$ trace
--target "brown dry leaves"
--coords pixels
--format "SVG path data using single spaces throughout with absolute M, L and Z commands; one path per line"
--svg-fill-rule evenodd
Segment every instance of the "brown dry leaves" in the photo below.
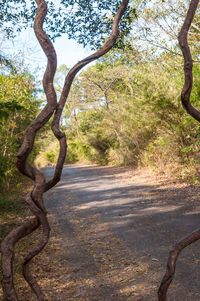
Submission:
M 40 282 L 46 294 L 48 300 L 56 300 L 101 301 L 105 300 L 110 301 L 122 300 L 133 301 L 141 300 L 141 296 L 148 298 L 149 287 L 142 279 L 144 275 L 148 272 L 148 265 L 144 262 L 132 260 L 137 257 L 129 249 L 125 247 L 123 241 L 115 236 L 110 232 L 106 223 L 101 223 L 97 214 L 81 218 L 77 216 L 71 211 L 68 215 L 73 226 L 73 238 L 67 243 L 60 237 L 53 237 L 49 245 L 40 257 L 48 261 L 40 267 L 38 273 L 40 279 L 43 278 Z M 140 284 L 136 285 L 136 277 Z M 56 225 L 54 223 L 54 230 Z
M 61 300 L 66 301 L 129 301 L 152 300 L 152 292 L 156 293 L 157 287 L 150 287 L 149 282 L 144 282 L 148 277 L 150 268 L 148 258 L 145 256 L 138 258 L 138 254 L 136 254 L 127 247 L 123 240 L 115 236 L 110 230 L 107 224 L 102 222 L 98 214 L 79 216 L 77 212 L 72 210 L 73 199 L 69 196 L 68 203 L 66 207 L 66 219 L 73 230 L 68 233 L 63 232 L 59 225 L 59 220 L 55 220 L 54 215 L 50 216 L 52 232 L 52 236 L 46 248 L 34 261 L 32 265 L 32 270 L 43 289 L 47 300 L 50 301 L 57 301 Z M 199 188 L 191 187 L 186 187 L 186 185 L 170 182 L 164 177 L 152 177 L 148 172 L 134 173 L 131 169 L 125 173 L 119 174 L 118 177 L 122 177 L 124 181 L 133 182 L 135 177 L 140 177 L 140 181 L 152 185 L 152 189 L 157 185 L 158 191 L 152 190 L 153 193 L 162 193 L 162 197 L 166 200 L 173 199 L 174 194 L 179 193 L 180 188 L 186 199 L 191 202 L 191 196 L 199 195 Z M 21 275 L 21 262 L 28 249 L 37 242 L 39 231 L 30 238 L 26 238 L 17 246 L 16 257 L 19 257 L 15 264 L 16 274 L 15 281 L 20 301 L 36 300 Z M 156 284 L 156 276 L 151 272 L 150 276 Z M 1 290 L 0 292 L 0 300 L 3 299 Z M 156 271 L 156 259 L 154 263 Z

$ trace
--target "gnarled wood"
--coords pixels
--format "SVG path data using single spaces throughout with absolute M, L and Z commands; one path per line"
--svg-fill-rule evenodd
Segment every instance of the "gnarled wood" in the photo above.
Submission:
M 6 300 L 13 301 L 17 301 L 18 299 L 14 286 L 13 279 L 13 270 L 14 250 L 15 244 L 22 238 L 31 233 L 38 228 L 40 224 L 36 217 L 34 218 L 13 230 L 8 234 L 4 240 L 1 245 L 1 254 L 2 276 L 2 285 L 4 294 L 6 298 Z
M 179 43 L 184 59 L 184 70 L 185 80 L 181 95 L 181 99 L 182 103 L 183 106 L 190 115 L 198 121 L 200 122 L 200 112 L 196 109 L 194 108 L 190 102 L 190 97 L 192 89 L 193 83 L 193 74 L 192 70 L 193 66 L 193 62 L 187 38 L 189 29 L 194 18 L 199 2 L 199 0 L 192 0 L 189 7 L 185 20 L 178 37 Z
M 113 23 L 112 34 L 103 47 L 95 53 L 79 62 L 71 69 L 66 77 L 64 85 L 59 102 L 57 104 L 57 97 L 54 89 L 53 82 L 57 64 L 56 54 L 53 45 L 46 34 L 43 29 L 43 24 L 47 11 L 47 6 L 45 0 L 35 0 L 38 7 L 34 24 L 34 30 L 37 38 L 47 58 L 47 65 L 43 80 L 43 86 L 47 100 L 47 104 L 41 112 L 29 126 L 26 131 L 22 145 L 17 155 L 17 166 L 20 172 L 32 179 L 35 183 L 32 191 L 27 197 L 26 201 L 28 205 L 35 217 L 21 226 L 9 233 L 1 244 L 3 280 L 2 281 L 5 299 L 11 301 L 17 301 L 18 297 L 14 287 L 13 276 L 14 245 L 22 238 L 31 233 L 40 226 L 42 230 L 42 233 L 38 243 L 33 247 L 25 257 L 23 263 L 23 275 L 26 280 L 39 301 L 44 301 L 44 296 L 42 290 L 32 275 L 29 269 L 29 262 L 44 248 L 48 241 L 50 232 L 46 209 L 43 202 L 43 196 L 44 192 L 55 186 L 60 179 L 67 150 L 66 138 L 64 133 L 60 129 L 60 120 L 73 80 L 76 75 L 84 66 L 100 57 L 109 51 L 113 47 L 118 35 L 118 27 L 121 19 L 127 8 L 129 0 L 123 0 L 115 17 Z M 27 163 L 27 159 L 33 148 L 35 138 L 37 133 L 53 115 L 52 130 L 55 136 L 59 140 L 60 146 L 60 152 L 58 158 L 54 175 L 51 180 L 47 182 L 43 173 L 39 170 Z
M 180 48 L 181 48 L 184 60 L 184 70 L 185 80 L 181 95 L 181 100 L 183 106 L 190 115 L 198 121 L 200 122 L 200 112 L 191 105 L 190 101 L 190 97 L 192 89 L 193 83 L 193 73 L 192 71 L 193 63 L 191 54 L 187 39 L 189 29 L 194 18 L 196 10 L 198 6 L 199 0 L 191 0 L 191 1 L 185 20 L 178 37 L 179 41 Z M 158 292 L 158 301 L 167 301 L 167 292 L 170 285 L 173 280 L 175 272 L 176 267 L 176 263 L 179 255 L 182 250 L 194 242 L 200 239 L 200 228 L 198 230 L 192 233 L 183 239 L 178 243 L 174 247 L 170 252 L 167 264 L 166 272 L 161 282 Z
M 167 301 L 167 292 L 170 285 L 173 279 L 175 272 L 176 264 L 178 257 L 182 250 L 191 244 L 200 239 L 200 229 L 197 230 L 186 237 L 176 244 L 170 252 L 167 264 L 167 267 L 166 272 L 162 280 L 158 293 L 158 300 L 161 301 Z
M 56 167 L 55 173 L 53 178 L 47 183 L 45 187 L 45 191 L 49 189 L 55 185 L 59 180 L 61 175 L 63 163 L 63 159 L 65 155 L 66 149 L 66 143 L 64 148 L 64 134 L 59 130 L 59 124 L 62 113 L 64 107 L 73 81 L 77 73 L 85 66 L 91 62 L 103 56 L 112 48 L 116 41 L 118 36 L 118 29 L 119 23 L 128 6 L 129 0 L 123 0 L 113 21 L 112 32 L 110 37 L 102 47 L 97 51 L 91 55 L 80 61 L 70 70 L 65 79 L 64 86 L 62 90 L 60 99 L 53 119 L 52 126 L 52 130 L 54 134 L 60 143 L 60 152 Z

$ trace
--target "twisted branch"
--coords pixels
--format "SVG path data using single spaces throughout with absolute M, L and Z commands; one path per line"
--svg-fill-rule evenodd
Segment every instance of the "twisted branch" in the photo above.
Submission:
M 2 272 L 3 276 L 2 281 L 2 285 L 5 298 L 9 301 L 18 301 L 17 293 L 16 292 L 14 287 L 13 278 L 13 272 L 14 250 L 15 244 L 21 239 L 26 236 L 30 234 L 39 227 L 39 221 L 36 219 L 38 218 L 34 218 L 13 230 L 8 234 L 4 240 L 1 245 L 1 249 L 2 255 L 1 260 Z
M 192 89 L 193 83 L 193 71 L 192 73 L 193 63 L 192 58 L 190 50 L 187 39 L 189 29 L 193 20 L 198 6 L 199 0 L 191 0 L 191 1 L 185 20 L 178 37 L 179 41 L 180 48 L 181 48 L 184 60 L 184 72 L 185 78 L 184 85 L 182 90 L 181 97 L 182 104 L 186 111 L 195 119 L 200 122 L 200 112 L 191 105 L 190 101 L 190 97 Z M 183 239 L 178 243 L 174 247 L 170 252 L 167 264 L 166 272 L 161 282 L 158 292 L 158 301 L 167 301 L 167 292 L 170 285 L 175 275 L 176 263 L 179 255 L 182 250 L 191 244 L 200 239 L 200 228 Z
M 60 152 L 55 171 L 53 178 L 45 185 L 45 191 L 49 190 L 52 187 L 59 181 L 62 172 L 62 168 L 64 161 L 66 150 L 66 145 L 64 135 L 59 129 L 59 124 L 62 113 L 64 107 L 70 91 L 72 83 L 77 73 L 85 66 L 91 62 L 101 57 L 107 53 L 114 45 L 117 39 L 119 33 L 118 29 L 120 21 L 128 6 L 129 0 L 123 0 L 113 21 L 112 31 L 111 35 L 103 46 L 96 52 L 80 61 L 72 67 L 66 76 L 64 86 L 62 90 L 60 98 L 53 120 L 51 128 L 54 134 L 60 143 Z
M 161 284 L 159 288 L 158 295 L 158 300 L 161 301 L 167 301 L 167 292 L 170 285 L 174 277 L 175 273 L 176 264 L 178 257 L 182 250 L 191 244 L 200 239 L 200 229 L 197 230 L 186 237 L 176 244 L 172 250 L 170 252 L 167 264 L 167 267 L 166 272 L 162 280 Z
M 57 97 L 53 85 L 53 81 L 56 70 L 57 62 L 56 53 L 50 40 L 43 29 L 43 23 L 47 13 L 47 6 L 45 0 L 35 0 L 38 7 L 34 24 L 34 30 L 37 38 L 47 58 L 47 65 L 43 80 L 43 86 L 47 100 L 47 104 L 41 112 L 29 126 L 26 131 L 22 145 L 17 155 L 17 166 L 20 172 L 27 176 L 34 181 L 34 186 L 32 191 L 27 197 L 26 201 L 35 217 L 21 226 L 9 233 L 1 244 L 2 258 L 2 264 L 3 278 L 2 282 L 5 299 L 8 301 L 18 301 L 18 297 L 14 287 L 13 274 L 14 246 L 21 238 L 28 235 L 41 226 L 42 230 L 42 235 L 37 245 L 33 247 L 25 257 L 23 263 L 23 275 L 26 280 L 39 301 L 44 301 L 44 296 L 40 287 L 32 275 L 29 269 L 29 262 L 44 248 L 48 241 L 50 232 L 46 209 L 43 202 L 43 196 L 44 192 L 55 186 L 60 179 L 67 150 L 66 138 L 64 133 L 60 129 L 60 120 L 73 80 L 76 75 L 83 67 L 107 53 L 113 46 L 116 41 L 118 34 L 118 27 L 121 19 L 127 8 L 129 0 L 123 0 L 114 19 L 113 23 L 112 32 L 110 37 L 101 49 L 79 62 L 71 69 L 66 77 L 64 85 L 59 102 L 57 104 Z M 52 115 L 54 116 L 51 128 L 55 136 L 59 140 L 60 150 L 53 178 L 47 182 L 43 173 L 39 170 L 27 163 L 27 159 L 33 148 L 35 138 L 38 130 L 45 125 Z
M 193 66 L 193 62 L 187 38 L 189 29 L 194 18 L 199 2 L 199 0 L 191 0 L 191 1 L 185 20 L 178 37 L 180 47 L 183 55 L 184 61 L 184 70 L 185 80 L 181 95 L 181 98 L 182 104 L 186 111 L 194 118 L 198 121 L 200 122 L 200 112 L 191 105 L 190 101 L 190 97 L 192 89 L 193 83 L 193 74 L 192 70 Z

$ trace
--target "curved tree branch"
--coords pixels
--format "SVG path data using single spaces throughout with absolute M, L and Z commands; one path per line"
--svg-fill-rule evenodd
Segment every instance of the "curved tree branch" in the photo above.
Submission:
M 17 167 L 23 174 L 34 180 L 34 187 L 30 195 L 28 196 L 27 201 L 32 212 L 35 215 L 38 222 L 37 227 L 41 224 L 43 232 L 42 236 L 37 246 L 25 257 L 23 265 L 23 273 L 26 280 L 36 295 L 38 300 L 44 300 L 41 290 L 29 271 L 28 266 L 30 260 L 42 250 L 48 241 L 50 229 L 46 215 L 46 210 L 43 203 L 43 196 L 45 183 L 46 181 L 44 175 L 37 169 L 27 163 L 27 159 L 33 147 L 36 134 L 41 127 L 48 121 L 55 111 L 57 104 L 56 94 L 53 85 L 53 80 L 56 70 L 57 62 L 55 50 L 52 44 L 42 27 L 47 11 L 47 6 L 45 0 L 36 0 L 38 8 L 34 24 L 35 33 L 48 59 L 47 67 L 43 79 L 43 85 L 47 100 L 47 104 L 38 116 L 29 126 L 26 131 L 22 145 L 17 155 Z M 31 228 L 31 224 L 25 224 L 25 226 L 19 229 L 20 233 L 24 231 L 24 235 L 19 235 L 17 230 L 13 230 L 4 240 L 1 247 L 3 259 L 1 259 L 5 262 L 8 255 L 13 258 L 11 260 L 7 260 L 7 265 L 2 264 L 3 275 L 3 279 L 2 281 L 4 293 L 6 300 L 18 300 L 14 287 L 13 278 L 12 262 L 14 257 L 14 244 L 23 237 L 29 234 L 29 231 L 26 231 L 26 226 Z M 10 254 L 6 253 L 6 242 L 12 240 L 14 241 L 13 248 L 10 248 Z M 30 230 L 30 234 L 34 229 Z
M 200 229 L 198 229 L 198 230 L 190 234 L 175 245 L 173 249 L 170 252 L 167 264 L 167 267 L 166 272 L 162 280 L 158 293 L 158 300 L 161 301 L 167 301 L 167 292 L 170 285 L 172 281 L 175 274 L 176 263 L 179 255 L 183 249 L 200 239 Z
M 16 243 L 21 239 L 26 236 L 30 234 L 39 227 L 40 224 L 37 218 L 34 218 L 15 229 L 10 232 L 6 237 L 2 243 L 1 246 L 1 254 L 2 278 L 2 285 L 5 298 L 10 301 L 18 301 L 17 293 L 16 292 L 14 287 L 13 278 L 13 270 L 14 252 L 14 248 Z
M 184 59 L 184 70 L 185 80 L 181 95 L 181 99 L 182 103 L 183 106 L 190 115 L 198 121 L 200 122 L 200 112 L 196 109 L 194 108 L 190 102 L 190 97 L 192 89 L 193 83 L 193 74 L 192 70 L 193 66 L 193 62 L 187 38 L 189 29 L 194 18 L 199 2 L 199 0 L 191 0 L 191 2 L 185 20 L 178 37 L 179 43 Z
M 60 98 L 52 124 L 52 130 L 60 143 L 60 152 L 55 171 L 54 176 L 45 186 L 45 191 L 49 190 L 52 187 L 59 181 L 61 176 L 63 163 L 64 163 L 63 158 L 65 158 L 66 149 L 65 134 L 58 130 L 59 128 L 59 124 L 62 113 L 73 81 L 76 75 L 84 66 L 106 54 L 114 45 L 117 39 L 118 35 L 118 28 L 120 21 L 128 6 L 129 0 L 123 0 L 119 8 L 117 13 L 114 18 L 111 35 L 102 47 L 97 51 L 91 55 L 78 62 L 68 73 L 65 79 L 64 87 L 63 87 Z M 62 143 L 63 149 L 61 146 Z
M 181 100 L 183 106 L 190 115 L 198 121 L 200 122 L 200 112 L 191 105 L 190 101 L 190 97 L 192 89 L 193 83 L 193 77 L 192 66 L 193 68 L 192 58 L 190 50 L 187 39 L 188 32 L 196 12 L 198 6 L 199 0 L 191 0 L 191 1 L 185 20 L 178 37 L 179 41 L 180 47 L 182 51 L 184 59 L 184 70 L 185 80 L 181 95 Z M 179 255 L 182 250 L 194 242 L 200 239 L 200 229 L 196 230 L 196 231 L 189 235 L 174 246 L 174 247 L 170 252 L 167 264 L 166 272 L 161 282 L 158 292 L 158 301 L 167 301 L 167 292 L 170 285 L 174 277 L 175 273 L 176 263 Z
M 55 186 L 60 179 L 66 154 L 67 147 L 65 134 L 60 131 L 60 121 L 63 109 L 67 99 L 74 78 L 78 72 L 86 65 L 102 56 L 110 50 L 116 41 L 118 34 L 118 27 L 121 19 L 127 8 L 129 0 L 123 0 L 115 17 L 113 22 L 112 33 L 110 37 L 101 49 L 79 62 L 71 69 L 66 77 L 64 85 L 59 102 L 57 104 L 57 97 L 54 89 L 53 82 L 57 64 L 56 54 L 53 46 L 43 29 L 43 24 L 47 11 L 47 6 L 45 0 L 35 0 L 38 7 L 34 24 L 34 30 L 37 38 L 42 48 L 48 59 L 47 66 L 43 79 L 43 85 L 47 100 L 47 104 L 41 112 L 29 126 L 26 131 L 22 145 L 17 155 L 17 166 L 20 172 L 32 179 L 35 183 L 32 191 L 27 197 L 26 201 L 35 217 L 35 218 L 14 230 L 9 233 L 1 244 L 2 256 L 2 261 L 3 279 L 2 281 L 5 299 L 8 301 L 17 301 L 18 297 L 14 287 L 13 278 L 13 270 L 14 248 L 15 244 L 23 237 L 31 233 L 41 225 L 42 230 L 42 234 L 38 244 L 31 249 L 24 259 L 23 266 L 23 275 L 26 280 L 39 301 L 44 301 L 44 296 L 40 287 L 30 272 L 29 267 L 30 261 L 44 248 L 48 241 L 50 232 L 46 209 L 43 202 L 43 196 L 44 192 Z M 39 129 L 43 127 L 53 114 L 52 130 L 54 134 L 59 141 L 60 145 L 60 150 L 53 178 L 48 183 L 42 172 L 27 163 L 27 159 L 33 148 L 35 138 Z

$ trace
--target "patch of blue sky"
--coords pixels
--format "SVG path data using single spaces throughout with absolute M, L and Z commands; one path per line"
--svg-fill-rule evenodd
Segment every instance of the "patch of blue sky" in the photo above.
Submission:
M 32 28 L 28 28 L 20 33 L 12 40 L 7 40 L 2 37 L 1 51 L 11 58 L 16 60 L 23 61 L 30 71 L 35 74 L 40 75 L 44 70 L 46 66 L 46 57 L 37 40 L 35 36 Z M 54 45 L 57 55 L 58 66 L 64 64 L 71 68 L 78 61 L 82 59 L 90 54 L 90 50 L 88 48 L 84 48 L 75 41 L 67 39 L 67 35 L 63 35 L 55 40 Z

